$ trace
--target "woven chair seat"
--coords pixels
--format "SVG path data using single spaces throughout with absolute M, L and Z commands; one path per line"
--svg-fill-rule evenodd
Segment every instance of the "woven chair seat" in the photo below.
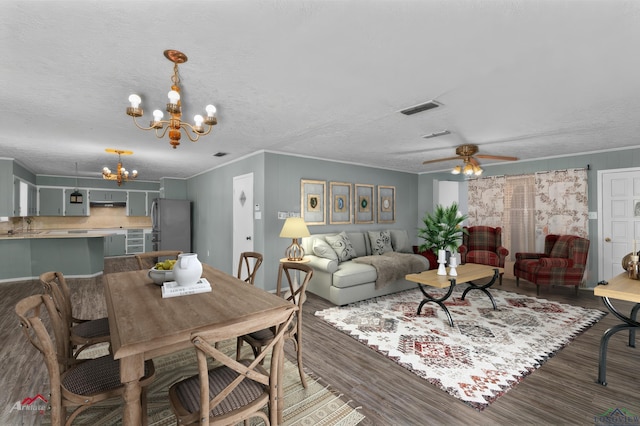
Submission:
M 78 324 L 72 327 L 71 330 L 75 336 L 89 339 L 104 336 L 109 336 L 110 332 L 108 318 L 104 317 L 99 319 L 86 321 Z
M 120 364 L 119 360 L 115 360 L 111 355 L 106 355 L 101 357 L 84 361 L 64 374 L 61 381 L 64 388 L 75 394 L 88 396 L 113 390 L 122 387 L 120 379 Z M 149 377 L 154 374 L 154 368 L 152 362 L 146 360 L 145 365 L 145 377 Z
M 251 380 L 244 380 L 218 405 L 210 411 L 215 416 L 221 416 L 239 408 L 248 405 L 264 396 L 265 386 Z M 197 413 L 200 409 L 200 383 L 198 374 L 191 377 L 180 382 L 176 387 L 176 393 L 183 407 L 191 413 Z M 237 377 L 238 373 L 226 366 L 222 366 L 214 369 L 209 370 L 209 395 L 217 395 Z M 252 362 L 248 360 L 244 360 L 240 362 L 247 366 Z M 258 366 L 255 370 L 263 370 Z

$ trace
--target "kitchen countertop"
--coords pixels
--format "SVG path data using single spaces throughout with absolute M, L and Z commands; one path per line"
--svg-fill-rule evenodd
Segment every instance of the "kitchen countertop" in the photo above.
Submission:
M 57 229 L 24 231 L 19 231 L 11 234 L 9 233 L 4 233 L 0 234 L 0 240 L 29 239 L 71 238 L 92 238 L 103 237 L 119 233 L 123 233 L 130 229 L 139 229 L 148 230 L 151 228 L 145 227 L 134 227 L 130 228 L 119 228 L 97 229 Z

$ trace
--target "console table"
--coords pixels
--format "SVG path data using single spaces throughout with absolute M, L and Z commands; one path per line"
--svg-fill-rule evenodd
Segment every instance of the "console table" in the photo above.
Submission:
M 598 383 L 606 387 L 606 355 L 609 339 L 616 333 L 623 330 L 629 330 L 629 346 L 635 347 L 635 334 L 640 325 L 637 319 L 637 314 L 640 309 L 640 281 L 628 278 L 626 271 L 610 279 L 607 285 L 597 285 L 594 290 L 594 295 L 601 297 L 604 304 L 613 315 L 623 322 L 606 330 L 601 339 L 599 354 Z M 610 299 L 616 299 L 625 301 L 636 302 L 628 317 L 618 311 L 612 304 Z
M 457 276 L 452 276 L 438 275 L 436 270 L 423 271 L 421 273 L 405 275 L 405 279 L 409 281 L 416 282 L 424 297 L 419 306 L 416 315 L 420 315 L 422 307 L 428 302 L 433 302 L 439 305 L 443 310 L 447 316 L 450 326 L 453 326 L 453 320 L 449 311 L 444 303 L 452 294 L 456 283 L 468 283 L 469 285 L 463 292 L 461 299 L 464 300 L 468 292 L 472 290 L 480 290 L 488 296 L 492 303 L 494 310 L 498 309 L 497 308 L 494 298 L 487 289 L 494 284 L 496 280 L 504 271 L 504 269 L 486 265 L 468 263 L 457 267 Z M 440 288 L 448 288 L 447 294 L 440 298 L 434 298 L 425 290 L 424 286 Z M 484 284 L 478 285 L 473 282 L 485 278 L 490 278 L 489 282 Z

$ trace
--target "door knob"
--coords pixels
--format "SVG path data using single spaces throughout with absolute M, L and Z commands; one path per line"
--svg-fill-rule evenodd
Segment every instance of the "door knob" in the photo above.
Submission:
M 247 241 L 251 240 L 251 236 L 247 236 L 246 239 L 247 240 L 249 240 Z
M 605 238 L 605 242 L 611 242 L 611 238 L 607 237 Z

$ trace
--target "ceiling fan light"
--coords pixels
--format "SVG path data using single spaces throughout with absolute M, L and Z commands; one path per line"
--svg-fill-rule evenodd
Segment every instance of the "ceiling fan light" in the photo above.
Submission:
M 457 165 L 459 166 L 455 166 L 451 172 L 451 173 L 455 175 L 460 174 L 462 170 L 461 167 L 462 166 Z
M 478 176 L 482 175 L 483 171 L 482 167 L 476 166 L 474 172 L 475 175 Z
M 470 164 L 466 164 L 463 169 L 463 173 L 468 176 L 473 174 L 474 172 L 473 166 Z

